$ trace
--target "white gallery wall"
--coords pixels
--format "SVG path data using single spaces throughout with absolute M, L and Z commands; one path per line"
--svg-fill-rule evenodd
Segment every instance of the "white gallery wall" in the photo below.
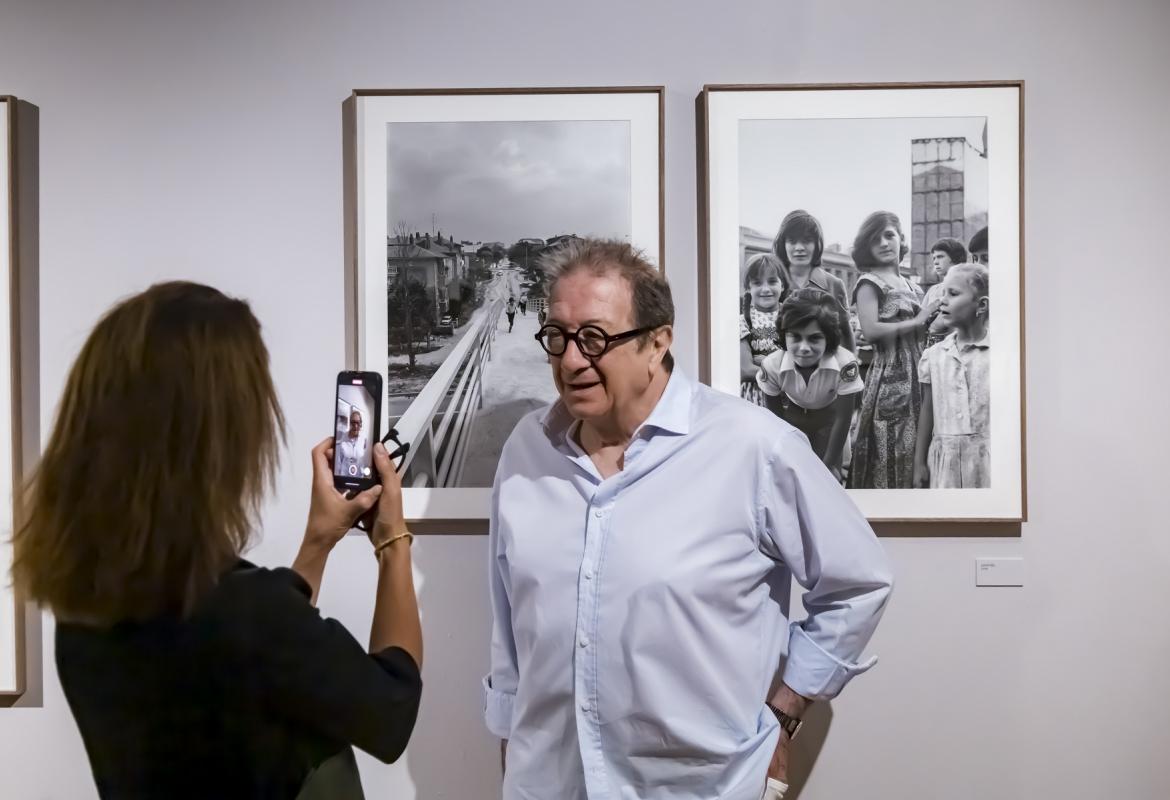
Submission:
M 684 369 L 698 367 L 694 97 L 704 83 L 755 83 L 1026 79 L 1026 319 L 1030 519 L 1021 538 L 886 538 L 899 583 L 872 647 L 882 661 L 818 717 L 830 730 L 799 796 L 811 800 L 1170 798 L 1170 672 L 1170 528 L 1163 513 L 1170 445 L 1165 310 L 1170 284 L 1165 233 L 1170 216 L 1170 110 L 1165 81 L 1170 72 L 1170 2 L 1158 0 L 1105 4 L 1083 0 L 842 2 L 838 0 L 690 0 L 318 2 L 270 0 L 163 3 L 144 0 L 0 0 L 0 89 L 41 107 L 42 430 L 47 431 L 70 364 L 96 318 L 115 300 L 163 278 L 193 278 L 250 299 L 263 325 L 290 425 L 289 449 L 254 559 L 270 566 L 292 561 L 308 506 L 308 449 L 332 430 L 332 380 L 343 361 L 341 103 L 353 88 L 653 84 L 666 85 L 666 265 L 678 302 L 677 354 Z M 498 749 L 481 725 L 478 681 L 486 666 L 488 635 L 484 536 L 426 538 L 415 545 L 426 641 L 424 708 L 407 755 L 392 767 L 361 758 L 370 798 L 490 798 L 498 795 Z M 43 624 L 43 680 L 17 708 L 0 708 L 0 798 L 95 798 L 84 750 L 53 667 L 52 620 Z M 326 573 L 320 606 L 365 640 L 370 620 L 375 565 L 363 538 L 340 545 Z M 1023 556 L 1028 573 L 1023 589 L 975 588 L 976 556 Z M 807 772 L 814 735 L 800 755 Z

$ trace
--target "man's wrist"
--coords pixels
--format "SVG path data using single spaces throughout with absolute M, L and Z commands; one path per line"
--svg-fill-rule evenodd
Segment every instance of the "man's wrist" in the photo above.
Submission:
M 796 692 L 785 684 L 781 684 L 780 688 L 768 702 L 769 705 L 789 716 L 798 719 L 802 718 L 807 708 L 812 701 Z

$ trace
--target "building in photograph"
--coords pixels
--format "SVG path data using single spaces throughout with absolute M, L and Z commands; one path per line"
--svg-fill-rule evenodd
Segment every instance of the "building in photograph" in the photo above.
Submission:
M 987 210 L 972 207 L 967 190 L 970 179 L 967 157 L 973 153 L 978 160 L 979 152 L 963 137 L 916 139 L 911 141 L 912 183 L 912 207 L 910 276 L 925 287 L 934 283 L 935 279 L 931 265 L 930 248 L 941 238 L 950 237 L 966 243 L 974 232 L 987 224 Z
M 740 279 L 742 283 L 748 261 L 757 254 L 771 252 L 772 244 L 772 237 L 766 235 L 751 227 L 739 225 L 740 237 L 739 243 L 740 255 Z
M 840 244 L 833 243 L 825 245 L 822 255 L 822 261 L 821 265 L 824 270 L 842 280 L 845 284 L 847 297 L 851 297 L 853 289 L 856 284 L 859 272 L 850 255 L 844 251 Z
M 551 249 L 577 241 L 583 241 L 583 238 L 574 234 L 560 234 L 549 238 L 546 243 L 546 248 Z
M 451 296 L 459 297 L 460 283 L 467 273 L 467 262 L 460 244 L 428 234 L 413 234 L 406 237 L 388 237 L 387 268 L 387 284 L 395 283 L 404 270 L 408 280 L 418 282 L 426 291 L 429 299 L 433 305 L 434 319 L 438 320 L 449 311 L 449 301 Z

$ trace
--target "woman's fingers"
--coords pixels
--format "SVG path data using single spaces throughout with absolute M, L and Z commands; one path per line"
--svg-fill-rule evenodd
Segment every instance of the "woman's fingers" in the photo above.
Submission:
M 362 516 L 376 504 L 383 491 L 383 486 L 377 485 L 356 495 L 349 503 L 353 516 L 355 520 Z
M 330 457 L 334 441 L 332 436 L 322 440 L 312 449 L 311 455 L 315 482 L 326 478 L 332 485 L 332 468 L 330 462 Z
M 390 487 L 400 485 L 400 479 L 385 447 L 381 443 L 377 443 L 374 448 L 374 459 L 380 477 L 384 486 Z

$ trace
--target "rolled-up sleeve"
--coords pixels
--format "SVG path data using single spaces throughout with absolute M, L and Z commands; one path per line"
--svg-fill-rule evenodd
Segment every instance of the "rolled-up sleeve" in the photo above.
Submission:
M 499 482 L 498 477 L 492 495 L 489 523 L 489 574 L 488 579 L 493 617 L 490 656 L 490 670 L 483 680 L 485 725 L 492 734 L 502 739 L 511 738 L 514 700 L 518 683 L 517 657 L 512 625 L 510 586 L 506 553 L 500 543 Z
M 772 448 L 764 469 L 762 492 L 762 546 L 775 553 L 806 591 L 802 600 L 808 616 L 791 625 L 783 681 L 797 693 L 813 699 L 832 699 L 852 678 L 876 664 L 876 657 L 861 663 L 860 658 L 879 621 L 894 582 L 888 560 L 870 525 L 798 431 L 793 430 L 780 437 Z

